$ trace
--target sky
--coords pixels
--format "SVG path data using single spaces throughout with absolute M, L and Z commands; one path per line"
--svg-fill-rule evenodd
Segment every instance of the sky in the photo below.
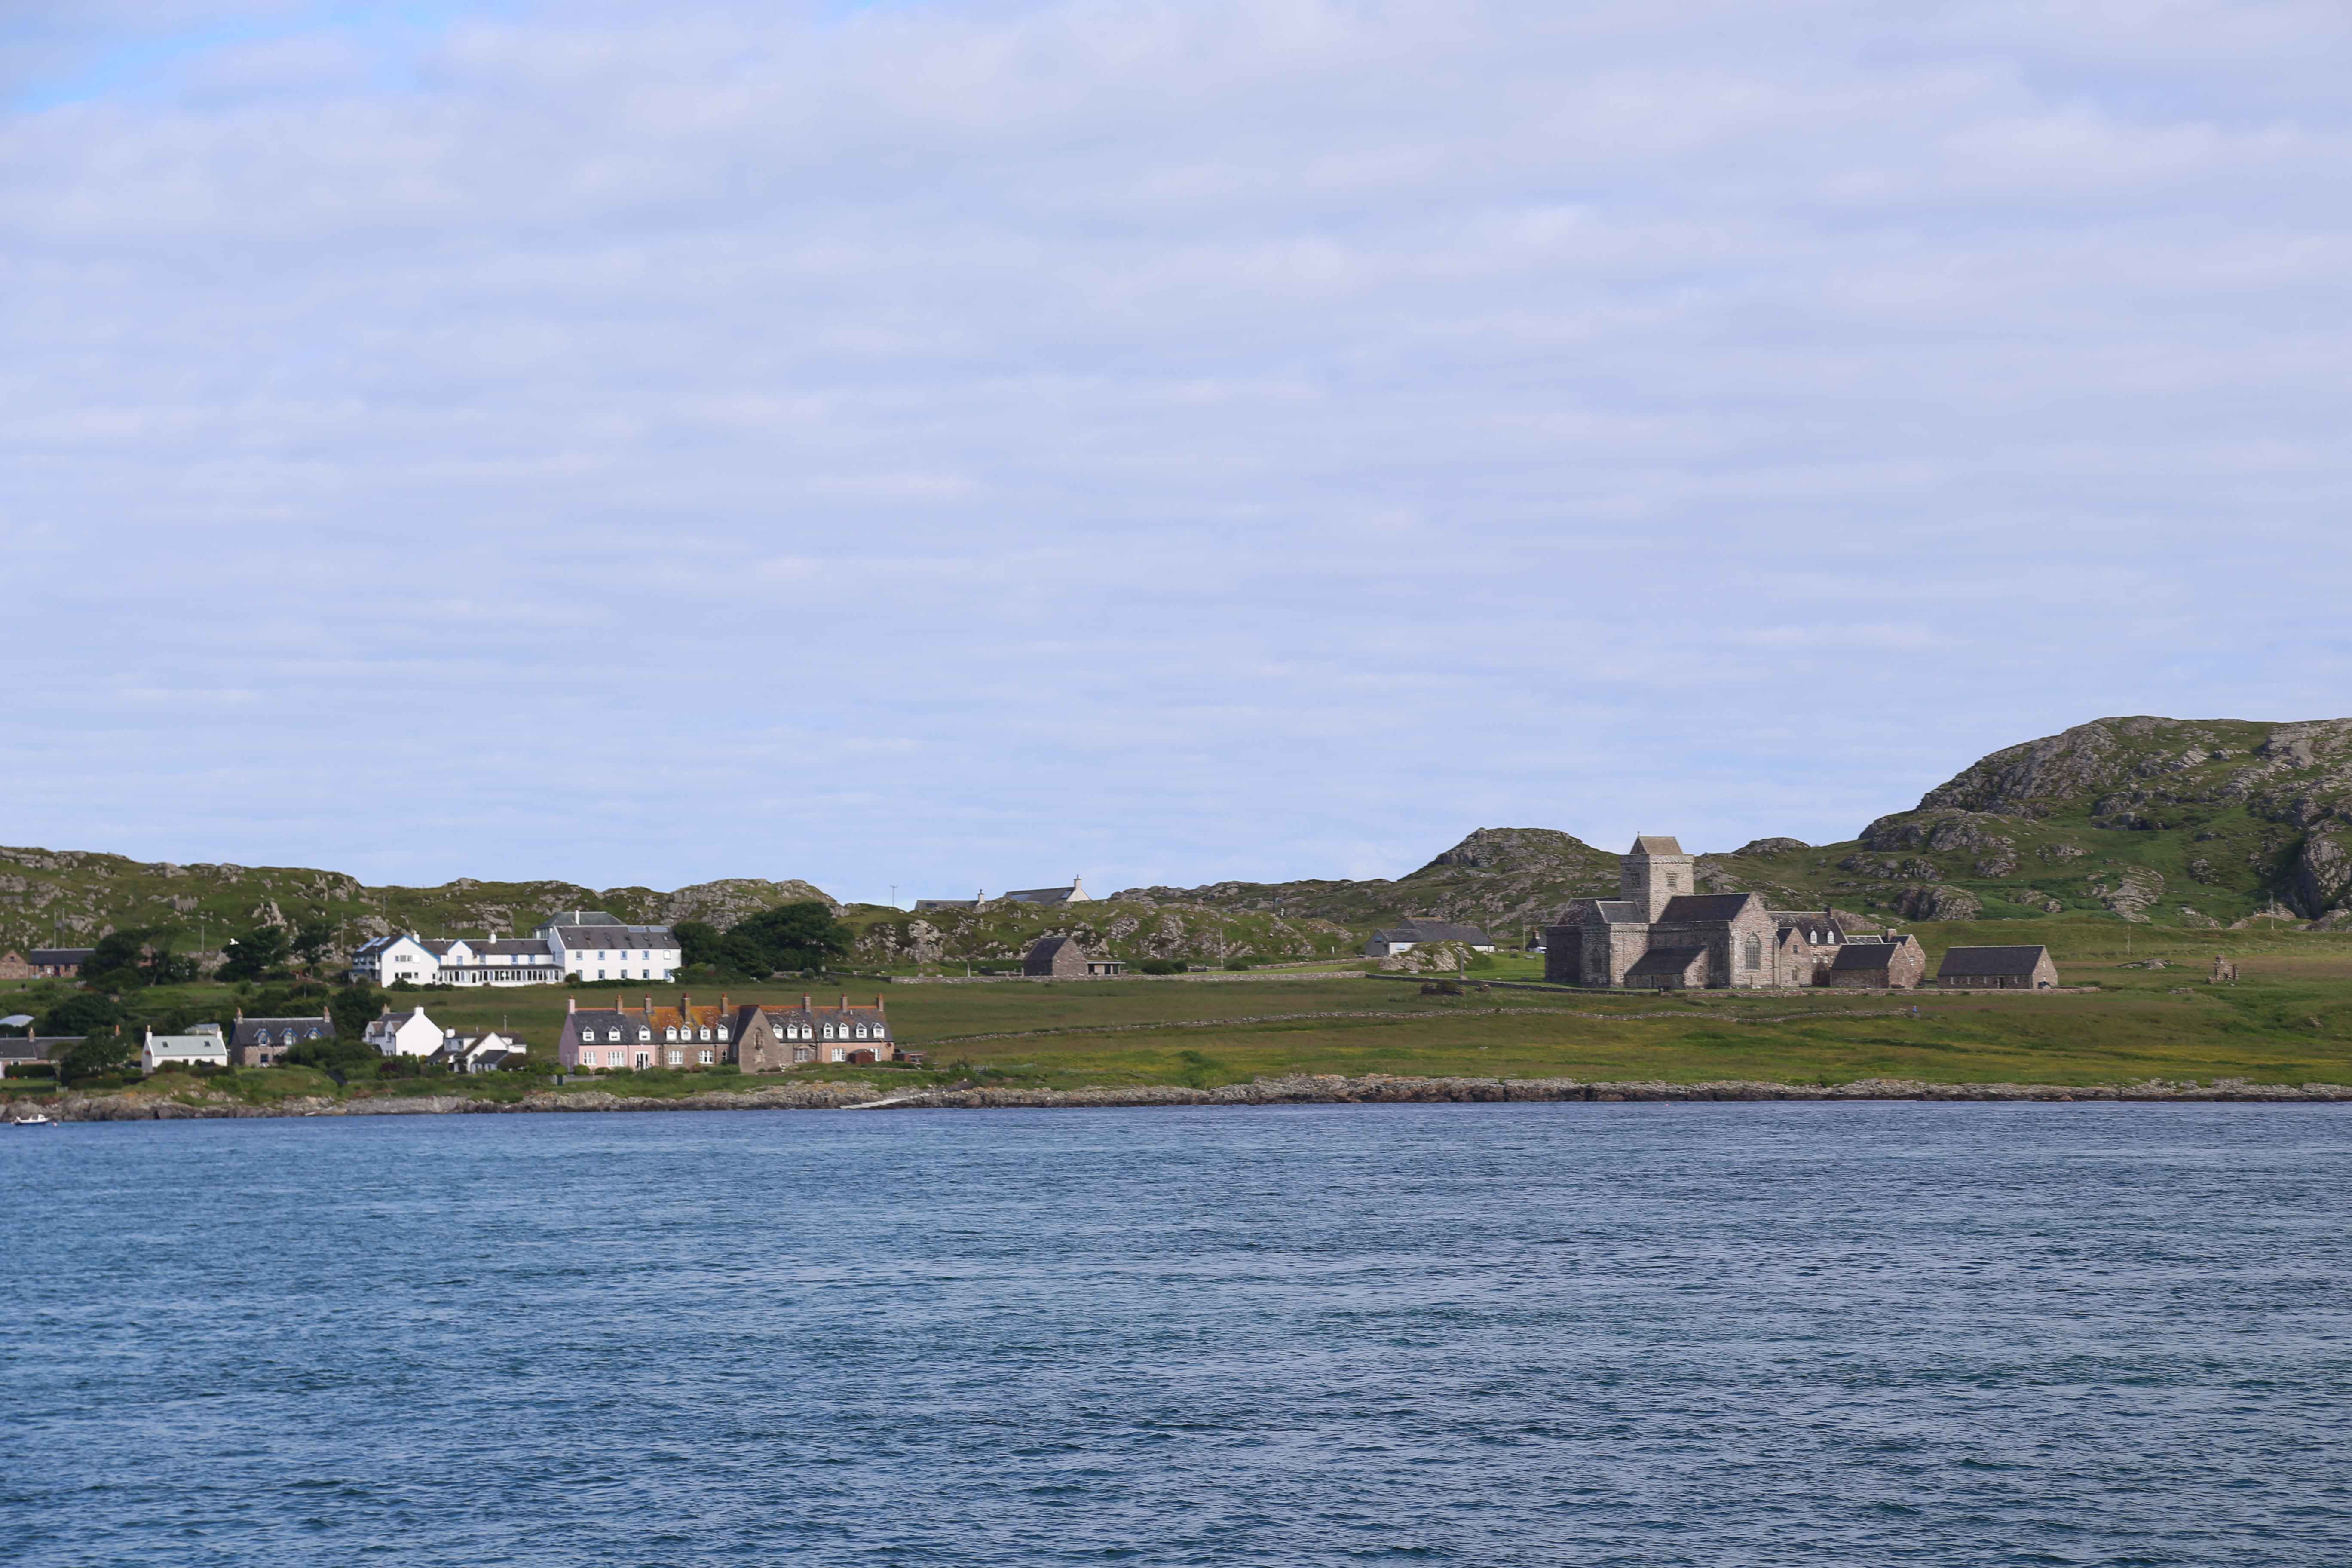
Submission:
M 16 0 L 0 10 L 0 543 L 11 673 L 0 841 L 184 861 L 327 866 L 378 883 L 555 877 L 597 886 L 800 876 L 846 900 L 957 896 L 1086 878 L 1088 888 L 1402 874 L 1480 826 L 1554 826 L 1612 849 L 1640 831 L 1721 850 L 1766 835 L 1839 841 L 1993 750 L 2110 714 L 2299 720 L 2347 714 L 2352 312 L 2352 8 L 2286 0 L 1004 0 L 934 4 Z

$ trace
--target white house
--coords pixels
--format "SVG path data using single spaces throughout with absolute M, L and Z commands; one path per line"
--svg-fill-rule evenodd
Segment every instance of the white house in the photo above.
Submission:
M 156 1035 L 150 1029 L 145 1033 L 141 1058 L 142 1072 L 151 1074 L 166 1068 L 205 1065 L 225 1068 L 228 1065 L 228 1046 L 219 1025 L 197 1026 L 192 1032 L 183 1035 Z
M 460 939 L 442 945 L 438 977 L 441 983 L 460 986 L 484 985 L 501 986 L 557 984 L 565 974 L 550 942 L 532 938 Z
M 477 1036 L 463 1036 L 453 1030 L 445 1032 L 441 1045 L 435 1054 L 435 1059 L 463 1072 L 477 1073 L 491 1070 L 503 1065 L 510 1058 L 525 1055 L 525 1044 L 518 1037 L 491 1030 Z
M 1367 957 L 1384 957 L 1404 954 L 1423 942 L 1457 942 L 1475 952 L 1490 953 L 1496 951 L 1495 939 L 1477 928 L 1431 918 L 1407 915 L 1402 926 L 1377 931 L 1362 950 Z
M 420 984 L 435 984 L 438 980 L 443 953 L 455 944 L 446 942 L 428 942 L 415 933 L 403 933 L 373 938 L 353 952 L 349 973 L 354 981 L 368 981 L 383 986 L 403 980 Z
M 487 985 L 506 986 L 560 983 L 565 973 L 554 950 L 545 940 L 515 938 L 425 939 L 412 932 L 373 939 L 354 952 L 350 970 L 352 978 L 386 985 L 402 979 L 417 984 Z
M 385 1057 L 401 1056 L 430 1057 L 441 1049 L 445 1037 L 444 1031 L 428 1019 L 422 1005 L 405 1016 L 395 1015 L 387 1007 L 384 1014 L 366 1026 L 362 1039 Z
M 607 912 L 575 910 L 553 914 L 533 934 L 548 947 L 562 975 L 578 975 L 583 981 L 617 981 L 668 982 L 682 965 L 682 954 L 674 933 L 665 925 L 629 925 Z

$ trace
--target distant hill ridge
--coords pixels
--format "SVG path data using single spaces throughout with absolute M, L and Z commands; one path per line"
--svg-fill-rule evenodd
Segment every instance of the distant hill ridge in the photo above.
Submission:
M 640 924 L 699 919 L 723 928 L 762 910 L 799 900 L 833 900 L 808 881 L 729 878 L 665 892 L 636 886 L 597 890 L 564 881 L 486 882 L 466 877 L 434 887 L 367 886 L 346 874 L 313 868 L 136 861 L 115 854 L 0 847 L 0 948 L 20 951 L 33 946 L 87 945 L 110 930 L 159 926 L 186 932 L 185 948 L 217 949 L 222 939 L 260 924 L 288 925 L 321 917 L 341 923 L 352 942 L 397 931 L 415 931 L 430 937 L 528 931 L 550 912 L 574 908 L 602 909 Z
M 1820 847 L 1776 837 L 1699 859 L 1700 879 L 1717 890 L 1757 890 L 1782 909 L 1837 906 L 1903 920 L 2029 921 L 2074 911 L 2165 925 L 2210 928 L 2289 918 L 2327 929 L 2352 925 L 2352 719 L 2280 722 L 2131 716 L 2102 719 L 1992 752 L 1926 794 L 1916 807 L 1876 818 L 1853 840 Z M 802 879 L 724 879 L 665 892 L 640 887 L 593 889 L 563 881 L 495 883 L 461 879 L 432 888 L 367 887 L 343 873 L 306 868 L 148 863 L 100 853 L 0 848 L 0 948 L 86 942 L 110 929 L 163 924 L 219 938 L 257 923 L 331 917 L 359 939 L 397 929 L 445 935 L 525 930 L 555 909 L 597 907 L 638 922 L 703 920 L 723 928 L 776 903 L 830 897 Z M 1479 923 L 1508 941 L 1551 921 L 1568 900 L 1613 892 L 1618 856 L 1555 828 L 1480 828 L 1405 877 L 1128 889 L 1104 902 L 1183 906 L 1276 919 L 1247 928 L 1259 938 L 1312 920 L 1365 931 L 1409 911 Z M 894 932 L 893 950 L 921 936 Z
M 1925 795 L 1916 807 L 1877 818 L 1856 839 L 1821 847 L 1775 837 L 1699 859 L 1699 878 L 1717 890 L 1756 890 L 1781 908 L 1851 907 L 1906 920 L 2029 920 L 2076 910 L 2168 926 L 2219 927 L 2290 916 L 2326 928 L 2352 925 L 2352 719 L 2278 722 L 2129 716 L 2103 719 L 1990 753 Z M 1149 888 L 1117 896 L 1313 914 L 1359 926 L 1408 910 L 1498 926 L 1502 935 L 1549 921 L 1567 900 L 1614 891 L 1617 855 L 1549 828 L 1482 828 L 1410 875 L 1391 880 L 1221 883 L 1189 889 Z

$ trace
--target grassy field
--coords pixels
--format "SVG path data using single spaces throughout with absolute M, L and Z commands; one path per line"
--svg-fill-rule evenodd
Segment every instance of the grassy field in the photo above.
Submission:
M 1710 993 L 1670 997 L 1540 989 L 1538 962 L 1514 954 L 1470 975 L 1463 996 L 1424 995 L 1419 976 L 1201 978 L 935 985 L 838 982 L 820 995 L 883 996 L 901 1045 L 930 1055 L 933 1077 L 1072 1086 L 1189 1082 L 1202 1087 L 1289 1072 L 1664 1079 L 1756 1079 L 1815 1084 L 1891 1076 L 1948 1082 L 2106 1083 L 2165 1079 L 2352 1083 L 2352 936 L 2287 931 L 2229 932 L 2242 978 L 2235 985 L 2206 985 L 2202 978 L 2220 943 L 2213 933 L 2130 931 L 2111 920 L 2044 921 L 2068 984 L 2099 984 L 2096 994 Z M 567 994 L 608 1006 L 615 993 L 543 987 L 484 994 L 428 992 L 397 997 L 448 1027 L 508 1026 L 547 1052 L 560 1031 Z M 799 984 L 729 989 L 730 1002 L 791 1000 L 814 988 Z M 209 986 L 175 988 L 178 1004 L 209 996 L 226 1020 L 236 993 Z M 1983 925 L 1916 929 L 1937 954 L 1954 934 L 1981 941 Z M 905 1069 L 866 1069 L 862 1075 L 907 1083 Z M 681 1074 L 677 1091 L 721 1081 Z M 2153 957 L 2174 966 L 2158 970 L 2119 967 Z M 672 986 L 650 993 L 659 1004 L 679 1000 Z M 633 1006 L 648 994 L 642 985 L 624 994 Z

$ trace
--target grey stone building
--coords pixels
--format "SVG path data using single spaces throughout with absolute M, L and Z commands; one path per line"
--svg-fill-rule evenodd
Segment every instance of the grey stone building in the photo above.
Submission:
M 2039 990 L 2055 987 L 2059 977 L 2045 945 L 1955 947 L 1948 950 L 1938 969 L 1937 983 L 1939 988 Z
M 1696 890 L 1696 860 L 1671 837 L 1643 836 L 1621 860 L 1621 894 L 1617 900 L 1576 900 L 1545 932 L 1546 978 L 1555 983 L 1601 987 L 1649 989 L 1772 988 L 1827 984 L 1846 934 L 1832 912 L 1773 911 L 1754 893 L 1703 893 Z
M 1036 942 L 1024 958 L 1024 975 L 1034 978 L 1076 978 L 1117 976 L 1125 973 L 1125 963 L 1115 959 L 1089 957 L 1073 936 L 1048 936 Z

